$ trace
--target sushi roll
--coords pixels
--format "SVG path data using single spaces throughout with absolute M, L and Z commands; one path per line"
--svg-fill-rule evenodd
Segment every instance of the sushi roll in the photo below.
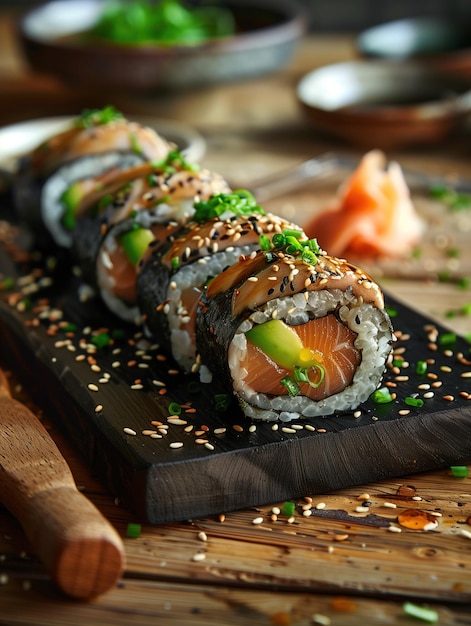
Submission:
M 191 218 L 195 211 L 195 203 L 207 200 L 214 195 L 231 190 L 221 175 L 186 163 L 179 153 L 172 153 L 165 161 L 165 165 L 153 167 L 146 175 L 131 181 L 113 195 L 109 195 L 110 189 L 104 188 L 103 194 L 91 211 L 77 220 L 73 235 L 72 255 L 85 281 L 98 289 L 110 309 L 120 317 L 128 321 L 139 321 L 139 312 L 136 308 L 135 288 L 136 272 L 139 259 L 149 244 L 155 247 L 161 242 L 166 242 L 172 233 Z M 123 172 L 120 178 L 127 176 L 128 172 Z
M 129 121 L 111 106 L 101 110 L 87 110 L 73 122 L 69 128 L 47 140 L 20 160 L 13 193 L 15 204 L 20 217 L 34 227 L 43 227 L 56 245 L 68 248 L 71 244 L 70 225 L 63 218 L 70 203 L 78 202 L 81 197 L 79 188 L 75 196 L 68 191 L 74 182 L 92 177 L 99 177 L 105 172 L 125 169 L 149 161 L 161 161 L 174 146 L 170 144 L 152 129 L 133 121 Z M 98 183 L 104 183 L 98 178 Z
M 249 255 L 259 249 L 261 238 L 270 242 L 273 236 L 289 229 L 297 228 L 280 217 L 265 213 L 256 203 L 252 195 L 246 191 L 239 190 L 230 194 L 221 194 L 212 198 L 207 202 L 197 203 L 193 220 L 174 234 L 164 245 L 150 246 L 146 254 L 141 260 L 138 272 L 137 287 L 138 301 L 148 332 L 161 340 L 178 364 L 186 371 L 195 371 L 199 369 L 199 361 L 196 348 L 195 335 L 196 316 L 205 285 L 224 269 L 237 263 L 241 256 Z M 301 230 L 296 230 L 297 237 L 305 237 Z
M 343 260 L 328 255 L 317 246 L 316 240 L 283 242 L 279 236 L 275 246 L 247 256 L 222 272 L 212 281 L 200 298 L 200 309 L 196 318 L 196 345 L 202 361 L 219 378 L 223 376 L 226 386 L 233 389 L 243 411 L 250 418 L 271 421 L 319 417 L 352 410 L 367 399 L 378 386 L 383 376 L 393 340 L 392 328 L 380 288 L 365 272 Z

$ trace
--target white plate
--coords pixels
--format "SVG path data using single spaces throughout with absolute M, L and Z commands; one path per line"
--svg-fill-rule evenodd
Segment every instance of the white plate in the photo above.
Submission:
M 76 117 L 67 116 L 36 119 L 17 123 L 0 128 L 0 166 L 12 172 L 15 170 L 17 159 L 22 155 L 34 149 L 43 141 L 67 128 Z M 205 153 L 206 145 L 202 136 L 193 128 L 183 123 L 172 120 L 167 120 L 148 117 L 136 116 L 131 118 L 151 127 L 167 140 L 176 144 L 178 149 L 183 152 L 189 161 L 198 162 Z

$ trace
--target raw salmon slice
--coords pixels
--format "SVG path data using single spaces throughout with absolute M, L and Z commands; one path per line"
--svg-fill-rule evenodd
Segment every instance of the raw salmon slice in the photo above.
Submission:
M 335 314 L 329 314 L 324 317 L 312 320 L 304 324 L 290 327 L 299 335 L 304 346 L 309 348 L 319 355 L 318 358 L 325 369 L 325 378 L 319 387 L 315 388 L 306 383 L 300 383 L 300 394 L 317 401 L 340 392 L 351 383 L 355 372 L 361 360 L 360 352 L 354 345 L 356 334 L 336 318 Z M 263 351 L 248 340 L 245 359 L 240 363 L 241 370 L 247 369 L 246 381 L 255 391 L 271 395 L 286 395 L 287 391 L 284 385 L 279 381 L 285 376 L 294 373 L 281 367 L 269 358 Z M 310 379 L 315 380 L 314 372 Z

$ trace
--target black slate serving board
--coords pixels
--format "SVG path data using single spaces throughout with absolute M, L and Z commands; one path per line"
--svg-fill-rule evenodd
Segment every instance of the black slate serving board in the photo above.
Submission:
M 431 350 L 427 328 L 431 322 L 405 305 L 387 297 L 396 330 L 406 335 L 396 343 L 409 367 L 386 373 L 385 382 L 395 383 L 396 401 L 386 404 L 365 403 L 358 413 L 282 424 L 252 422 L 243 416 L 234 401 L 225 411 L 218 410 L 215 399 L 218 384 L 197 385 L 197 379 L 181 374 L 157 346 L 158 338 L 146 339 L 140 328 L 126 326 L 107 311 L 97 298 L 83 300 L 83 284 L 75 275 L 65 254 L 35 253 L 25 262 L 18 253 L 28 244 L 27 232 L 18 231 L 15 244 L 8 243 L 8 222 L 3 222 L 3 243 L 0 249 L 0 281 L 15 276 L 15 284 L 0 291 L 0 332 L 2 361 L 15 366 L 41 404 L 56 413 L 61 425 L 95 471 L 141 520 L 156 523 L 187 519 L 311 495 L 388 478 L 465 463 L 471 459 L 471 402 L 461 392 L 471 392 L 471 379 L 461 376 L 471 370 L 469 345 L 462 337 L 443 347 L 439 342 L 448 332 L 438 326 L 437 350 Z M 114 344 L 91 350 L 93 336 L 106 328 Z M 168 419 L 170 402 L 182 404 L 181 423 Z M 426 374 L 415 374 L 417 360 L 434 359 Z M 425 401 L 422 407 L 409 407 L 404 400 L 416 394 Z M 168 426 L 161 438 L 154 437 L 163 432 L 151 422 L 158 421 Z M 432 385 L 440 380 L 443 386 L 420 390 L 418 385 Z M 433 390 L 433 399 L 423 396 Z

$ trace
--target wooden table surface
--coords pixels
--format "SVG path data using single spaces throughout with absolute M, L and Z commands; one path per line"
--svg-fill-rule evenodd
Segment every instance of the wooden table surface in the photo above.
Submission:
M 126 572 L 116 588 L 89 603 L 70 601 L 55 588 L 29 545 L 18 522 L 4 509 L 0 508 L 0 623 L 26 625 L 136 624 L 306 625 L 415 624 L 417 619 L 403 614 L 405 600 L 437 610 L 440 624 L 471 625 L 471 478 L 454 478 L 448 469 L 369 484 L 298 501 L 294 520 L 281 516 L 271 522 L 271 506 L 225 513 L 219 517 L 156 526 L 144 525 L 139 538 L 126 538 L 127 523 L 137 521 L 90 471 L 60 431 L 54 417 L 33 404 L 26 385 L 14 385 L 14 393 L 39 415 L 70 465 L 77 484 L 123 536 L 127 558 Z M 294 88 L 302 73 L 320 65 L 354 57 L 353 37 L 318 34 L 303 41 L 289 66 L 273 76 L 191 92 L 134 99 L 131 94 L 122 94 L 112 102 L 128 114 L 143 114 L 190 123 L 206 139 L 207 149 L 202 161 L 242 187 L 326 151 L 341 151 L 360 158 L 362 151 L 325 137 L 307 125 L 296 102 Z M 59 114 L 75 114 L 83 108 L 108 104 L 108 94 L 80 94 L 55 82 L 52 78 L 31 75 L 21 59 L 13 34 L 14 14 L 0 15 L 0 126 L 23 120 Z M 471 331 L 469 315 L 447 316 L 471 301 L 471 292 L 452 284 L 419 277 L 383 277 L 388 291 L 438 321 L 463 334 Z M 443 145 L 388 154 L 407 168 L 434 174 L 458 174 L 471 179 L 470 136 L 461 136 Z M 439 520 L 435 530 L 410 530 L 397 523 L 397 514 L 410 508 L 423 511 Z M 8 354 L 1 353 L 1 363 L 15 384 L 19 375 L 8 367 Z M 310 205 L 309 189 L 298 197 L 298 209 Z M 356 510 L 364 496 L 371 502 L 368 515 Z M 304 516 L 303 505 L 311 505 L 324 514 Z M 464 251 L 463 268 L 468 271 L 470 249 Z M 376 521 L 387 518 L 398 533 Z M 253 524 L 255 517 L 263 517 L 263 524 Z

